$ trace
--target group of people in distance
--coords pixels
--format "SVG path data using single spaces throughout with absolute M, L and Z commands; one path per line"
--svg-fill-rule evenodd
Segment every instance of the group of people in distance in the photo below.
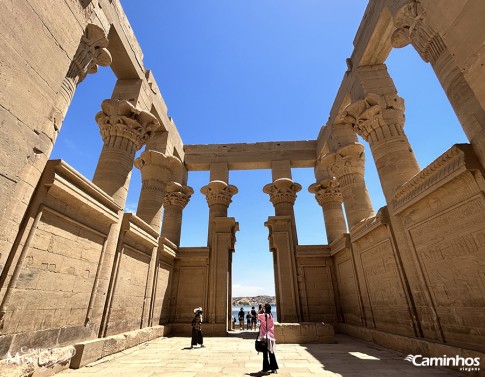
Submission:
M 238 317 L 240 328 L 240 330 L 244 330 L 244 321 L 246 317 L 246 330 L 256 330 L 257 328 L 257 313 L 254 306 L 253 306 L 251 310 L 245 315 L 244 308 L 241 308 L 239 312 L 238 313 Z M 234 326 L 235 327 L 236 322 L 236 318 L 233 318 Z M 259 305 L 259 309 L 261 309 L 263 305 Z
M 275 353 L 274 319 L 271 310 L 271 305 L 269 304 L 259 305 L 259 309 L 257 312 L 253 306 L 246 316 L 248 329 L 250 328 L 256 330 L 257 321 L 259 320 L 260 324 L 258 339 L 264 341 L 266 346 L 262 352 L 263 354 L 263 366 L 261 372 L 262 374 L 267 375 L 271 373 L 276 373 L 279 368 L 276 360 Z M 192 330 L 191 349 L 199 343 L 200 347 L 204 347 L 203 342 L 202 327 L 201 329 L 203 311 L 201 307 L 194 309 L 194 318 L 192 321 Z M 244 328 L 244 320 L 245 316 L 244 309 L 241 307 L 238 317 L 242 331 Z M 242 320 L 240 319 L 242 311 Z

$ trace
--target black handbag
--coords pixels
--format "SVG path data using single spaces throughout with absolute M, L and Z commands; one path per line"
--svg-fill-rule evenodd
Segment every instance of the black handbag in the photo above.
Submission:
M 259 338 L 260 334 L 260 330 L 258 333 L 257 337 L 255 341 L 255 349 L 259 354 L 259 352 L 263 352 L 267 350 L 267 318 L 265 313 L 266 321 L 266 334 L 265 339 L 261 340 Z

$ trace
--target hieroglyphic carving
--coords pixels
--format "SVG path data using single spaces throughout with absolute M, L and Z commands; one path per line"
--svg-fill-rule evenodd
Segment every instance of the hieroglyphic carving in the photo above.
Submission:
M 392 247 L 389 240 L 385 241 L 373 246 L 361 253 L 362 266 L 364 274 L 370 301 L 373 306 L 407 306 L 402 285 L 399 279 L 399 274 L 396 262 L 392 251 Z
M 485 207 L 485 202 L 480 195 L 439 215 L 415 225 L 410 228 L 409 232 L 415 246 L 416 252 L 429 283 L 429 287 L 438 306 L 443 307 L 463 308 L 485 306 L 484 294 L 485 290 L 484 269 L 483 261 L 485 257 L 485 227 L 482 220 Z M 450 319 L 445 321 L 445 326 L 450 320 L 453 324 L 458 319 Z
M 441 240 L 445 237 L 452 235 L 456 235 L 460 230 L 465 231 L 469 228 L 469 224 L 480 224 L 485 208 L 485 203 L 481 197 L 475 197 L 475 198 L 438 216 L 420 223 L 410 228 L 410 233 L 416 244 L 425 246 Z

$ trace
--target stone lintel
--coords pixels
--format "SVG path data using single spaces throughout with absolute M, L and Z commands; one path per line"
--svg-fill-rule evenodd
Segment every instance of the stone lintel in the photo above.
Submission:
M 298 245 L 295 247 L 295 251 L 298 257 L 329 257 L 331 256 L 330 247 L 327 245 Z
M 205 259 L 209 257 L 209 247 L 180 247 L 178 250 L 177 254 L 176 259 L 186 259 L 201 258 Z
M 316 140 L 304 141 L 264 142 L 248 144 L 244 143 L 228 144 L 188 145 L 184 145 L 185 157 L 185 163 L 189 171 L 209 171 L 211 163 L 227 163 L 229 170 L 239 170 L 272 169 L 272 162 L 288 160 L 294 168 L 314 167 L 316 160 Z

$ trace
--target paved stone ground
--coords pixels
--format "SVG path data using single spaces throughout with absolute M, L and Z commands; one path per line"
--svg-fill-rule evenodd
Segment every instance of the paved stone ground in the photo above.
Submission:
M 262 354 L 258 355 L 254 349 L 254 334 L 242 333 L 238 336 L 213 338 L 204 338 L 205 348 L 188 349 L 190 339 L 180 337 L 160 338 L 103 359 L 77 370 L 67 370 L 55 375 L 61 377 L 86 377 L 90 376 L 101 377 L 149 377 L 157 376 L 180 377 L 248 376 L 263 376 L 259 372 L 262 366 Z M 403 360 L 404 356 L 384 348 L 340 334 L 336 336 L 338 344 L 310 344 L 306 345 L 290 344 L 277 344 L 276 355 L 279 366 L 278 377 L 303 377 L 336 376 L 352 377 L 363 376 L 382 377 L 405 376 L 428 376 L 433 377 L 458 376 L 462 375 L 443 368 L 416 367 L 409 362 Z

